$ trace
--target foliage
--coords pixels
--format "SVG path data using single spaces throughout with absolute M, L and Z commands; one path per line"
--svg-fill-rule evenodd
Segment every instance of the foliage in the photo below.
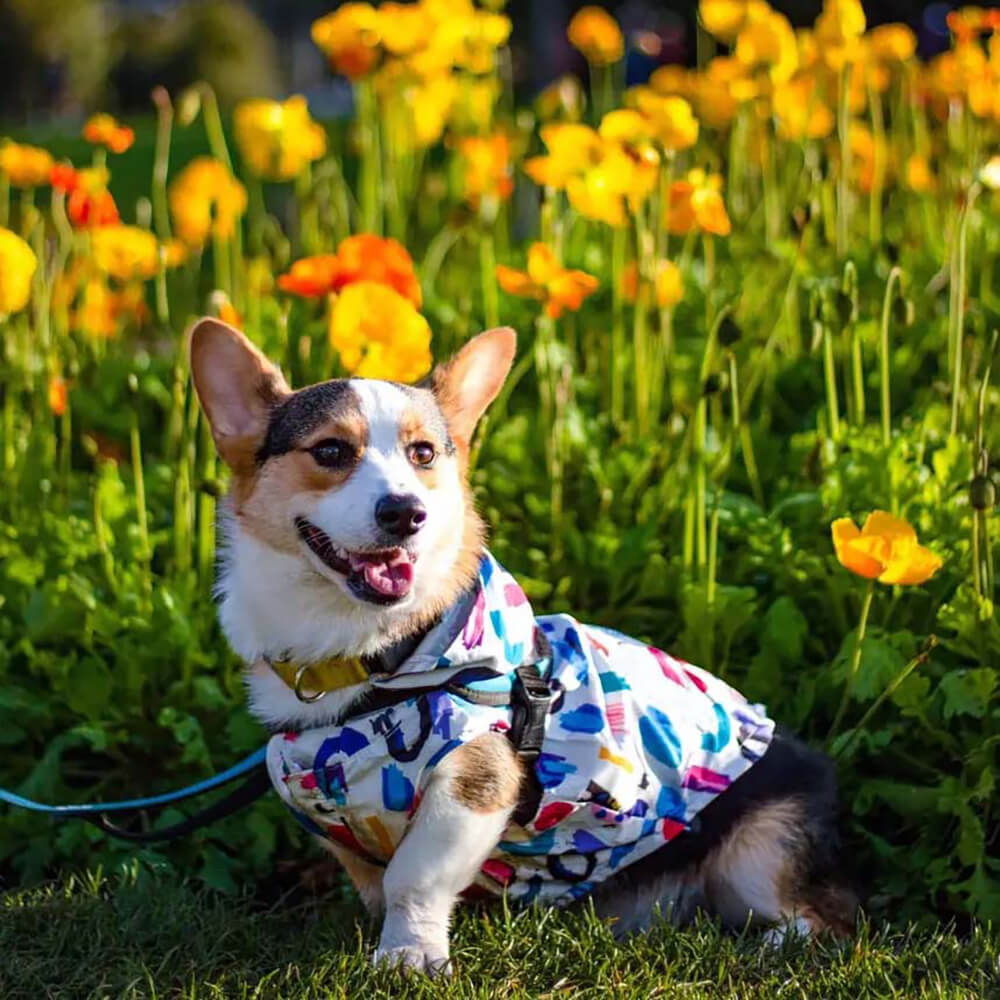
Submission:
M 473 483 L 499 559 L 520 578 L 539 612 L 559 609 L 637 635 L 717 672 L 839 760 L 853 875 L 870 890 L 869 912 L 894 918 L 1000 918 L 1000 860 L 994 802 L 1000 732 L 1000 626 L 994 613 L 992 419 L 998 400 L 988 376 L 1000 306 L 994 288 L 998 203 L 984 167 L 997 122 L 954 92 L 947 67 L 865 63 L 884 82 L 849 95 L 847 75 L 791 52 L 777 15 L 745 27 L 747 40 L 777 38 L 775 63 L 718 66 L 719 55 L 691 79 L 661 76 L 649 93 L 618 95 L 613 68 L 595 63 L 590 124 L 538 135 L 531 112 L 513 109 L 502 46 L 509 27 L 469 5 L 467 32 L 453 33 L 436 6 L 424 33 L 404 38 L 354 23 L 321 34 L 331 57 L 352 68 L 359 112 L 351 131 L 329 131 L 323 158 L 299 157 L 295 180 L 266 186 L 251 162 L 235 166 L 246 192 L 223 221 L 194 185 L 168 200 L 166 187 L 195 152 L 210 151 L 215 176 L 231 172 L 224 128 L 211 87 L 158 95 L 155 136 L 140 128 L 136 148 L 112 163 L 110 190 L 156 251 L 156 274 L 123 277 L 101 263 L 89 224 L 69 225 L 58 190 L 0 187 L 0 222 L 24 236 L 39 261 L 29 305 L 3 319 L 0 530 L 0 783 L 47 801 L 117 798 L 164 791 L 223 767 L 267 737 L 244 709 L 240 667 L 220 637 L 211 600 L 215 504 L 226 483 L 187 380 L 183 330 L 206 309 L 241 325 L 298 386 L 392 357 L 354 309 L 330 338 L 339 290 L 390 281 L 383 261 L 345 264 L 345 246 L 380 246 L 421 283 L 396 305 L 412 327 L 426 317 L 437 359 L 498 319 L 519 329 L 521 359 L 474 445 Z M 69 863 L 178 871 L 229 892 L 305 846 L 274 800 L 245 814 L 163 850 L 123 848 L 84 826 L 7 813 L 0 824 L 0 857 L 8 875 L 30 882 Z M 836 562 L 829 525 L 879 508 L 906 518 L 943 567 L 920 587 L 866 586 Z M 779 98 L 789 72 L 815 74 L 839 135 L 789 131 Z M 495 276 L 521 270 L 537 237 L 547 267 L 507 285 L 529 298 L 501 297 Z M 152 152 L 153 185 L 133 210 L 128 169 Z M 933 146 L 934 185 L 907 183 L 901 165 Z M 872 160 L 852 161 L 851 123 L 879 133 Z M 457 138 L 502 133 L 483 166 Z M 183 249 L 171 238 L 188 208 L 205 223 Z M 659 301 L 656 279 L 668 262 L 679 278 Z M 975 45 L 982 30 L 956 21 L 957 45 Z M 545 160 L 542 191 L 525 177 Z M 387 115 L 410 107 L 408 131 Z M 712 104 L 725 83 L 729 114 Z M 414 37 L 434 50 L 405 51 Z

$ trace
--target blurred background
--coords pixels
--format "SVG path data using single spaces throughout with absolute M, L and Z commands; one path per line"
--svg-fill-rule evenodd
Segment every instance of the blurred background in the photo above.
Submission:
M 294 92 L 306 94 L 315 117 L 334 118 L 350 113 L 350 91 L 346 84 L 330 76 L 319 50 L 309 40 L 309 26 L 315 18 L 338 5 L 327 0 L 0 0 L 0 127 L 7 131 L 50 124 L 75 129 L 85 114 L 98 108 L 132 116 L 148 111 L 150 88 L 161 83 L 172 93 L 197 80 L 208 80 L 224 105 L 252 96 L 279 96 Z M 511 44 L 515 87 L 524 98 L 564 72 L 586 73 L 582 58 L 567 43 L 564 30 L 574 11 L 585 4 L 563 0 L 513 0 L 505 6 L 515 25 Z M 623 1 L 602 4 L 614 14 L 632 40 L 627 67 L 629 82 L 643 81 L 659 63 L 695 63 L 697 49 L 696 2 Z M 921 55 L 928 56 L 948 47 L 946 16 L 954 3 L 923 4 L 904 0 L 875 0 L 864 4 L 870 26 L 888 21 L 906 21 L 919 37 Z M 822 0 L 780 0 L 772 5 L 787 15 L 795 26 L 812 24 Z

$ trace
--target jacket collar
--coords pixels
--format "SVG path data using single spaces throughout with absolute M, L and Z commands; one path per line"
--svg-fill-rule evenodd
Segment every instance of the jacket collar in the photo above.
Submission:
M 535 640 L 535 622 L 533 610 L 520 586 L 488 551 L 484 551 L 475 585 L 445 612 L 440 622 L 426 635 L 413 652 L 394 672 L 374 673 L 368 678 L 374 687 L 400 689 L 444 685 L 461 674 L 466 682 L 506 676 L 532 656 Z

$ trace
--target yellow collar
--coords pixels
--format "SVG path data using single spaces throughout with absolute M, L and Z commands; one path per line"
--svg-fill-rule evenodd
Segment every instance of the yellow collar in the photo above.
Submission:
M 318 701 L 330 692 L 364 682 L 368 679 L 369 674 L 359 657 L 335 657 L 311 663 L 299 663 L 289 659 L 272 659 L 265 657 L 266 661 L 286 685 L 294 691 L 299 700 L 309 703 Z

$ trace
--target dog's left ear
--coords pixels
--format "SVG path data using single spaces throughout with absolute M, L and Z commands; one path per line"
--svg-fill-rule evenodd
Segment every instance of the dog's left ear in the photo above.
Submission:
M 516 333 L 511 327 L 501 327 L 484 332 L 470 340 L 452 359 L 436 368 L 431 377 L 432 389 L 447 420 L 450 434 L 461 450 L 467 451 L 477 423 L 499 391 L 509 372 L 516 353 Z

